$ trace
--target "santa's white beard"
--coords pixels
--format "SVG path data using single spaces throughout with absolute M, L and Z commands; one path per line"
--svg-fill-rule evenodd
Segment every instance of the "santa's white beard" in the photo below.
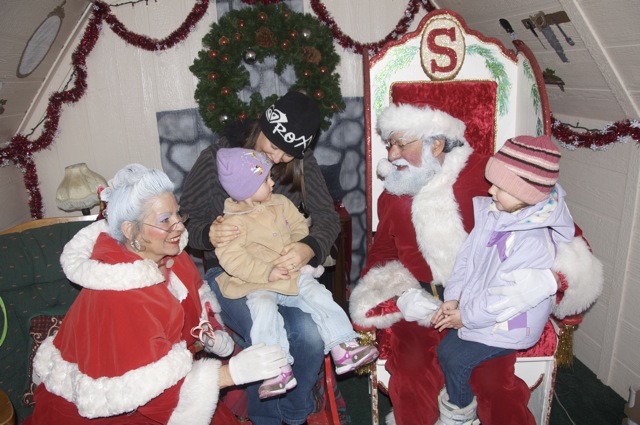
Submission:
M 415 167 L 403 159 L 399 159 L 391 163 L 393 166 L 391 170 L 384 178 L 384 188 L 390 193 L 396 195 L 416 195 L 441 169 L 441 165 L 436 158 L 431 155 L 430 149 L 425 149 L 422 158 L 422 165 L 419 167 Z M 406 166 L 401 170 L 397 169 L 402 166 Z

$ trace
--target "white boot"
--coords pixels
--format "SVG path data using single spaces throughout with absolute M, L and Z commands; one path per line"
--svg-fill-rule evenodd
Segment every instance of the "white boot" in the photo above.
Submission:
M 481 424 L 477 417 L 476 413 L 477 403 L 475 396 L 472 401 L 468 406 L 461 408 L 451 403 L 445 388 L 443 388 L 438 397 L 438 403 L 440 414 L 439 418 L 435 425 L 477 425 Z

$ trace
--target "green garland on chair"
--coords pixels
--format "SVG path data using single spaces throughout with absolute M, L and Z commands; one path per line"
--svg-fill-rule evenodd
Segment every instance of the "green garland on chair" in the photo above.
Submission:
M 279 97 L 275 94 L 264 98 L 258 93 L 253 93 L 248 104 L 241 100 L 238 94 L 241 90 L 250 85 L 249 72 L 243 63 L 249 66 L 257 62 L 262 63 L 269 55 L 277 59 L 275 71 L 279 76 L 288 65 L 295 71 L 296 80 L 289 89 L 301 91 L 318 101 L 322 117 L 321 129 L 329 128 L 333 114 L 344 110 L 345 104 L 340 90 L 339 75 L 334 71 L 341 58 L 335 51 L 330 29 L 323 25 L 313 16 L 292 11 L 283 3 L 273 4 L 261 4 L 229 12 L 212 25 L 210 32 L 203 37 L 204 50 L 200 51 L 190 70 L 199 80 L 195 93 L 195 98 L 199 105 L 199 111 L 206 125 L 219 134 L 225 126 L 234 121 L 257 117 Z
M 469 45 L 466 49 L 467 53 L 473 54 L 477 54 L 484 57 L 485 61 L 485 65 L 498 84 L 497 91 L 498 99 L 498 111 L 501 116 L 506 115 L 508 108 L 508 99 L 511 88 L 511 83 L 505 70 L 504 65 L 497 60 L 490 49 L 479 45 Z
M 391 88 L 389 82 L 396 72 L 409 65 L 416 57 L 419 53 L 419 47 L 415 46 L 402 46 L 391 51 L 390 60 L 379 73 L 376 78 L 375 85 L 378 88 L 374 94 L 373 108 L 375 117 L 379 116 L 388 99 L 385 96 Z
M 540 94 L 538 86 L 531 66 L 528 59 L 523 60 L 523 66 L 524 74 L 528 80 L 531 84 L 530 92 L 534 108 L 536 112 L 536 128 L 537 136 L 542 135 L 544 131 L 543 127 L 543 123 L 541 115 L 542 106 L 541 105 Z

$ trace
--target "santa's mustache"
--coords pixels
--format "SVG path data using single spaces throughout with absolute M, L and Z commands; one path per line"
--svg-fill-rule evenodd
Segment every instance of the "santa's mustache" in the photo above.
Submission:
M 406 160 L 402 159 L 398 159 L 391 162 L 386 158 L 382 158 L 378 163 L 376 172 L 378 177 L 382 179 L 386 178 L 392 172 L 396 171 L 397 167 L 406 166 L 411 166 Z

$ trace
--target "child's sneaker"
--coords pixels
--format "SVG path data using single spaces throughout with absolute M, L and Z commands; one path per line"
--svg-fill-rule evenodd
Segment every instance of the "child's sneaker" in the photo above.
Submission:
M 293 375 L 291 365 L 287 364 L 281 368 L 281 373 L 273 378 L 265 380 L 259 388 L 259 398 L 264 399 L 283 394 L 297 385 L 297 381 Z
M 331 354 L 336 366 L 336 373 L 339 375 L 349 372 L 357 368 L 374 360 L 378 357 L 378 350 L 372 345 L 359 345 L 357 341 L 354 339 L 348 342 L 339 344 L 331 349 Z

